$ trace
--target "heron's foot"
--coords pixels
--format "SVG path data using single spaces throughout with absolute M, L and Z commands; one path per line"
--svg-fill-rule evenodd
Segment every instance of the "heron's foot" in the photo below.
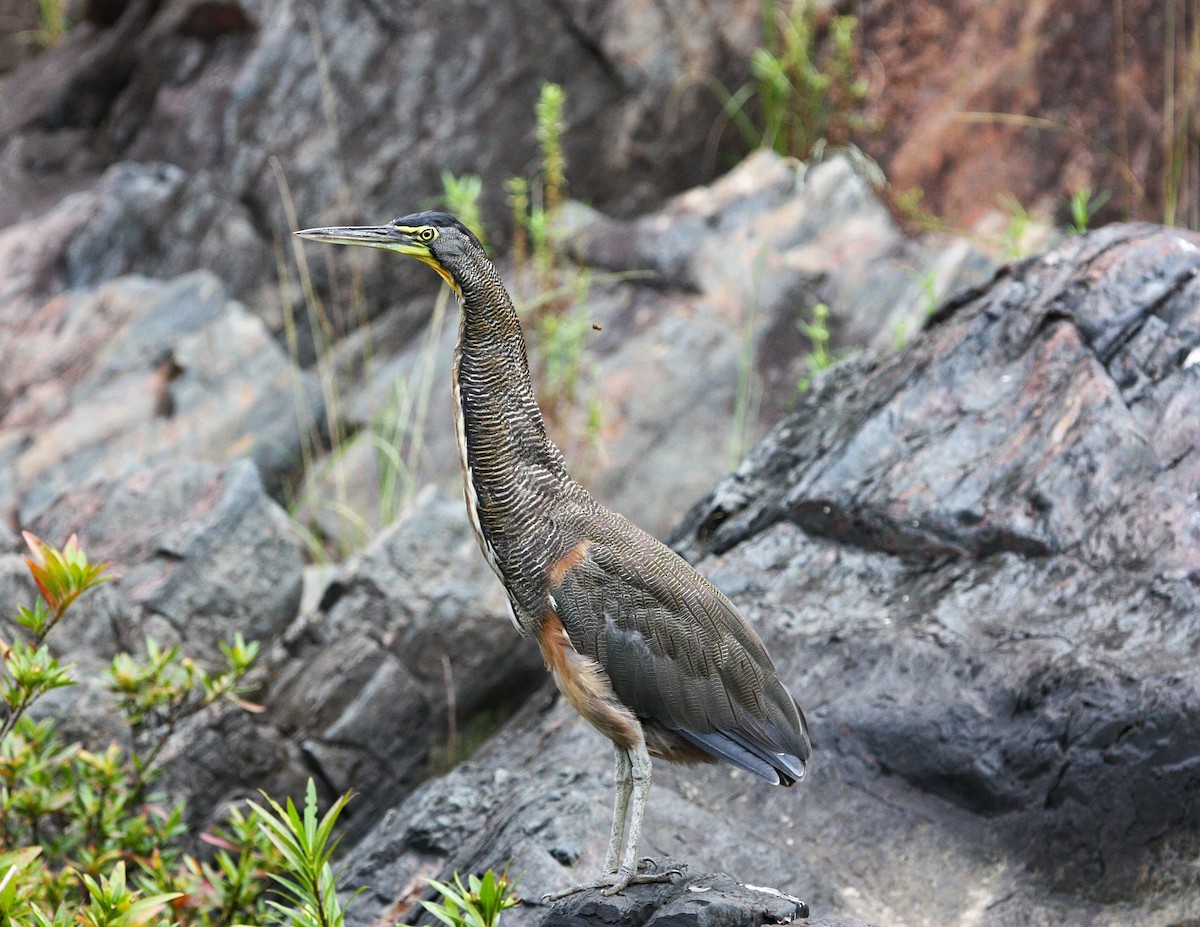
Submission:
M 554 902 L 580 892 L 598 889 L 606 896 L 618 894 L 631 885 L 648 884 L 670 882 L 683 876 L 684 868 L 660 868 L 657 862 L 649 858 L 643 858 L 640 863 L 638 872 L 623 869 L 606 874 L 598 879 L 563 890 L 543 895 L 542 900 L 547 903 Z
M 615 874 L 615 880 L 609 885 L 602 887 L 602 893 L 607 896 L 618 894 L 624 889 L 631 885 L 671 882 L 683 876 L 683 871 L 677 868 L 659 869 L 656 863 L 652 860 L 644 860 L 651 864 L 651 870 L 632 873 L 621 871 Z

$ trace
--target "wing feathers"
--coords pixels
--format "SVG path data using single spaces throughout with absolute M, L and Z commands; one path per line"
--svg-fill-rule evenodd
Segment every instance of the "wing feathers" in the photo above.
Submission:
M 603 667 L 618 698 L 636 714 L 677 732 L 694 745 L 770 781 L 788 784 L 803 777 L 810 750 L 805 722 L 757 635 L 726 598 L 673 552 L 641 532 L 617 531 L 602 540 L 593 535 L 574 549 L 587 555 L 574 557 L 569 569 L 556 572 L 550 588 L 560 618 L 574 648 Z

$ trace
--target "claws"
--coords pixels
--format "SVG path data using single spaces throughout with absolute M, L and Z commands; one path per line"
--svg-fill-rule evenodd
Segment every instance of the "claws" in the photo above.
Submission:
M 649 871 L 632 872 L 623 870 L 613 873 L 608 873 L 604 877 L 560 891 L 546 894 L 542 896 L 543 903 L 551 903 L 581 892 L 599 889 L 606 897 L 618 894 L 631 885 L 649 884 L 670 882 L 684 875 L 684 870 L 680 868 L 659 869 L 657 861 L 647 857 L 641 859 L 639 868 L 644 865 Z

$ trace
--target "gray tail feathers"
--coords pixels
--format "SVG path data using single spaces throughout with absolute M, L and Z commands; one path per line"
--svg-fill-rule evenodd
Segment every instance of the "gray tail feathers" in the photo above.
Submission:
M 751 741 L 739 731 L 722 731 L 699 733 L 684 729 L 676 729 L 677 733 L 696 746 L 715 756 L 751 773 L 773 784 L 790 786 L 804 778 L 806 771 L 808 750 L 803 757 L 791 753 L 778 751 Z

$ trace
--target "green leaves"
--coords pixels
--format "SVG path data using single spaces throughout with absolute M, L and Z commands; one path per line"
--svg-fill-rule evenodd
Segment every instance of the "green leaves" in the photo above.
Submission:
M 553 213 L 565 200 L 566 184 L 565 170 L 566 160 L 562 145 L 562 137 L 566 127 L 564 116 L 566 93 L 560 85 L 550 82 L 543 82 L 535 109 L 537 137 L 542 160 L 544 188 L 544 208 L 546 213 Z
M 26 563 L 42 596 L 32 607 L 20 606 L 13 622 L 28 633 L 29 640 L 18 638 L 11 643 L 0 639 L 0 659 L 5 677 L 0 683 L 0 699 L 7 711 L 0 725 L 0 738 L 7 737 L 32 703 L 51 690 L 72 684 L 71 666 L 63 667 L 43 644 L 44 639 L 79 595 L 109 578 L 105 573 L 109 564 L 92 564 L 78 547 L 73 535 L 61 552 L 29 532 L 23 532 L 31 553 Z
M 77 914 L 77 922 L 83 927 L 139 927 L 151 921 L 171 901 L 182 896 L 179 892 L 166 893 L 142 897 L 140 892 L 128 890 L 126 883 L 125 862 L 117 862 L 108 877 L 93 878 L 85 874 L 81 879 L 90 897 L 90 904 Z
M 1078 234 L 1084 234 L 1088 229 L 1091 221 L 1095 214 L 1110 200 L 1110 195 L 1106 190 L 1095 194 L 1091 187 L 1085 186 L 1075 191 L 1069 198 L 1068 203 L 1073 229 Z
M 480 202 L 483 192 L 483 181 L 479 175 L 468 173 L 458 177 L 448 170 L 443 170 L 441 177 L 443 188 L 443 198 L 447 211 L 453 214 L 469 229 L 477 236 L 486 249 L 487 239 L 480 206 Z
M 164 650 L 152 637 L 145 638 L 145 658 L 140 660 L 127 652 L 115 655 L 105 675 L 111 691 L 119 697 L 121 706 L 132 727 L 135 737 L 151 759 L 155 756 L 165 740 L 181 721 L 220 699 L 228 699 L 245 710 L 258 711 L 262 708 L 239 697 L 245 690 L 238 684 L 251 668 L 259 650 L 258 642 L 247 642 L 238 632 L 232 645 L 221 641 L 219 646 L 226 659 L 226 667 L 221 673 L 210 673 L 182 655 L 177 645 Z
M 264 793 L 268 809 L 249 801 L 250 806 L 259 816 L 264 833 L 282 856 L 287 874 L 271 874 L 285 903 L 268 901 L 280 924 L 290 923 L 300 927 L 345 927 L 344 910 L 337 896 L 335 878 L 329 862 L 338 841 L 331 838 L 336 820 L 352 796 L 350 792 L 340 797 L 323 817 L 319 817 L 316 789 L 313 780 L 309 778 L 303 813 L 297 809 L 290 797 L 284 807 Z
M 820 302 L 813 306 L 812 311 L 813 321 L 809 322 L 802 319 L 797 321 L 797 327 L 809 340 L 812 347 L 811 352 L 804 358 L 809 374 L 798 382 L 798 392 L 806 392 L 815 377 L 841 359 L 843 352 L 831 352 L 829 348 L 831 334 L 828 324 L 830 310 L 827 304 Z
M 29 872 L 39 865 L 38 858 L 41 854 L 41 847 L 27 847 L 0 854 L 0 924 L 9 925 L 20 924 L 30 912 L 30 898 L 31 892 Z
M 773 149 L 781 155 L 808 158 L 824 140 L 832 144 L 845 144 L 851 131 L 862 124 L 857 110 L 869 91 L 868 83 L 860 76 L 854 37 L 858 20 L 848 15 L 828 17 L 825 7 L 810 0 L 761 0 L 763 44 L 752 53 L 749 67 L 754 80 L 731 94 L 719 84 L 714 88 L 722 100 L 725 111 L 749 145 Z M 749 105 L 752 99 L 758 101 L 757 113 Z M 762 122 L 756 127 L 752 114 Z
M 448 927 L 497 927 L 503 911 L 518 905 L 520 901 L 511 891 L 512 887 L 505 873 L 498 876 L 490 868 L 481 879 L 472 873 L 469 877 L 465 887 L 459 874 L 455 872 L 453 886 L 431 879 L 425 880 L 444 897 L 444 902 L 419 902 L 427 911 Z
M 243 701 L 241 681 L 257 657 L 259 646 L 240 637 L 220 645 L 226 666 L 211 673 L 185 657 L 177 647 L 164 648 L 148 638 L 144 658 L 118 654 L 108 672 L 108 681 L 133 732 L 134 749 L 61 743 L 52 716 L 35 721 L 26 710 L 49 690 L 73 683 L 71 667 L 61 665 L 43 642 L 81 594 L 109 578 L 106 564 L 91 564 L 72 537 L 61 551 L 26 533 L 31 556 L 27 563 L 42 598 L 30 606 L 20 606 L 12 620 L 18 635 L 11 643 L 0 639 L 0 709 L 0 847 L 20 848 L 0 855 L 0 923 L 32 927 L 165 927 L 168 923 L 212 927 L 234 922 L 261 923 L 266 913 L 264 870 L 277 868 L 280 860 L 254 818 L 231 813 L 231 837 L 209 865 L 182 853 L 177 842 L 186 831 L 182 804 L 166 810 L 145 792 L 155 773 L 154 759 L 173 728 L 181 719 L 222 698 L 254 711 L 258 707 Z

